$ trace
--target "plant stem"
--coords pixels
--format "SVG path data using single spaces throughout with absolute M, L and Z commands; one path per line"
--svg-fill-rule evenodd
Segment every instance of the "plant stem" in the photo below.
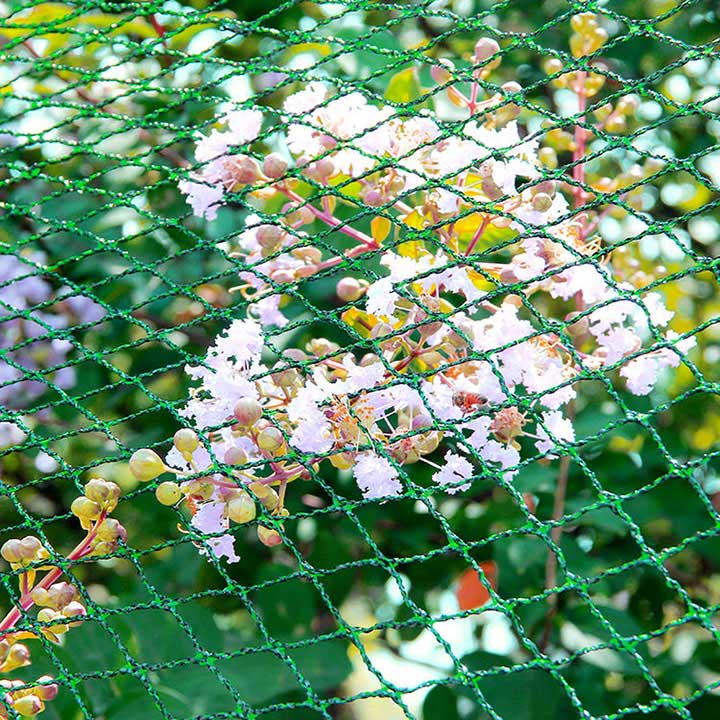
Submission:
M 0 622 L 0 640 L 4 639 L 9 631 L 13 629 L 22 616 L 23 612 L 31 608 L 34 604 L 32 597 L 32 590 L 28 590 L 21 597 L 17 605 Z M 97 534 L 98 529 L 107 516 L 107 512 L 103 512 L 95 522 L 85 538 L 75 547 L 67 557 L 68 562 L 78 560 L 85 556 L 90 550 Z M 61 568 L 56 567 L 51 570 L 45 576 L 34 588 L 48 589 L 53 584 L 65 573 Z

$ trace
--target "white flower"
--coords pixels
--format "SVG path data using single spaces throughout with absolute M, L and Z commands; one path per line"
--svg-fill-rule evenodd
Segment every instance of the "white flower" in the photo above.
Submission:
M 658 374 L 660 369 L 660 365 L 656 357 L 651 354 L 645 354 L 631 360 L 620 369 L 620 375 L 626 379 L 628 390 L 632 393 L 640 396 L 649 394 L 656 383 Z
M 249 143 L 255 140 L 259 134 L 263 119 L 263 115 L 261 111 L 253 109 L 251 110 L 240 110 L 232 111 L 227 117 L 229 144 L 236 145 L 241 145 Z
M 375 362 L 365 365 L 357 365 L 351 355 L 347 355 L 344 359 L 342 363 L 347 372 L 347 376 L 344 382 L 344 392 L 349 393 L 354 393 L 364 390 L 368 390 L 381 383 L 385 375 L 385 368 L 380 361 Z
M 207 136 L 199 135 L 195 150 L 195 159 L 200 163 L 208 163 L 218 159 L 226 154 L 230 143 L 230 136 L 226 133 L 218 130 L 214 130 Z
M 674 316 L 674 312 L 668 310 L 664 303 L 662 296 L 659 293 L 653 292 L 648 294 L 642 299 L 649 313 L 651 322 L 658 327 L 665 327 Z
M 370 285 L 366 293 L 366 309 L 368 313 L 382 317 L 391 317 L 395 310 L 395 303 L 400 300 L 400 296 L 392 290 L 393 287 L 391 278 L 383 278 Z
M 631 329 L 623 327 L 615 327 L 603 335 L 598 338 L 600 346 L 606 349 L 605 364 L 609 365 L 615 363 L 623 357 L 640 349 L 642 343 L 640 338 Z
M 221 533 L 229 528 L 229 520 L 224 516 L 225 504 L 214 500 L 211 500 L 200 505 L 191 520 L 191 525 L 202 533 L 212 534 Z M 211 552 L 217 559 L 224 557 L 231 563 L 238 562 L 240 559 L 235 552 L 233 535 L 225 534 L 218 537 L 210 537 L 205 541 Z M 200 550 L 201 554 L 208 555 L 207 550 L 204 548 Z
M 192 208 L 195 215 L 199 217 L 203 217 L 209 221 L 214 220 L 217 216 L 218 207 L 221 203 L 224 193 L 223 187 L 193 180 L 183 180 L 179 182 L 178 186 L 181 192 L 187 195 L 187 199 Z
M 473 474 L 473 469 L 471 463 L 465 458 L 449 450 L 445 456 L 442 468 L 433 475 L 433 481 L 438 484 L 444 486 L 447 492 L 453 494 L 459 491 L 465 491 L 470 487 L 470 483 L 466 482 Z
M 295 115 L 302 115 L 315 110 L 323 103 L 327 95 L 327 88 L 321 83 L 316 81 L 310 83 L 303 89 L 287 97 L 283 105 L 283 110 L 287 113 Z
M 381 457 L 370 451 L 358 454 L 353 470 L 354 477 L 365 498 L 379 498 L 399 495 L 402 491 L 402 485 L 399 480 L 397 471 L 386 458 Z
M 234 321 L 216 341 L 215 345 L 208 353 L 208 358 L 234 358 L 237 363 L 247 367 L 251 362 L 259 360 L 264 344 L 264 338 L 261 324 L 251 319 L 240 319 Z
M 22 443 L 27 436 L 25 432 L 17 425 L 11 422 L 0 422 L 0 449 L 13 446 Z
M 535 444 L 540 453 L 546 453 L 556 448 L 558 441 L 573 442 L 575 439 L 575 434 L 572 422 L 559 411 L 543 412 L 542 417 L 543 424 L 538 423 L 537 430 L 537 434 L 540 439 Z
M 302 452 L 322 454 L 329 452 L 334 443 L 331 427 L 321 410 L 315 409 L 304 416 L 298 423 L 290 438 L 291 445 Z
M 263 327 L 273 326 L 280 327 L 287 325 L 288 321 L 284 314 L 278 309 L 283 296 L 280 294 L 276 294 L 264 297 L 248 306 L 248 313 L 256 317 Z

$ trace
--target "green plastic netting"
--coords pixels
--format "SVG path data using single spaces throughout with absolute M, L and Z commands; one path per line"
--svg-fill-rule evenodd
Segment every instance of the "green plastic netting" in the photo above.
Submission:
M 58 645 L 51 620 L 27 606 L 15 619 L 33 664 L 6 672 L 18 698 L 45 674 L 60 688 L 41 716 L 69 720 L 391 718 L 522 720 L 716 718 L 720 707 L 720 553 L 718 255 L 720 247 L 720 10 L 712 0 L 340 2 L 13 2 L 0 3 L 0 540 L 38 536 L 87 610 Z M 235 319 L 268 315 L 265 380 L 278 383 L 278 367 L 308 376 L 320 363 L 344 373 L 339 357 L 382 356 L 387 377 L 424 398 L 430 423 L 402 426 L 402 412 L 392 419 L 393 444 L 363 435 L 362 385 L 324 409 L 337 450 L 378 454 L 367 484 L 390 466 L 403 489 L 377 497 L 353 483 L 353 461 L 319 462 L 330 450 L 299 452 L 281 408 L 270 414 L 282 429 L 282 468 L 297 466 L 303 477 L 287 484 L 287 519 L 258 509 L 258 520 L 231 528 L 240 562 L 218 558 L 184 506 L 166 507 L 155 500 L 156 481 L 140 485 L 127 468 L 133 451 L 152 447 L 165 458 L 196 386 L 184 368 L 212 363 L 207 351 Z M 221 199 L 194 214 L 185 196 L 205 197 L 213 185 L 194 149 L 233 113 L 251 108 L 264 112 L 252 152 L 260 164 L 270 151 L 292 159 L 284 198 L 273 195 L 268 177 L 253 187 L 225 178 Z M 494 368 L 495 400 L 461 387 L 467 355 L 483 362 L 519 346 L 508 325 L 491 326 L 500 306 L 533 327 L 530 347 L 551 356 L 560 347 L 570 376 L 520 391 Z M 69 507 L 92 476 L 114 481 L 124 490 L 116 513 L 128 536 L 94 558 L 66 559 L 83 534 Z M 639 345 L 619 327 L 597 361 L 593 312 L 619 299 L 631 305 L 648 329 Z M 356 91 L 361 97 L 344 110 L 349 125 L 370 105 L 383 109 L 358 132 L 318 135 L 311 116 Z M 276 242 L 250 260 L 243 235 L 269 225 L 290 234 L 296 264 L 271 272 L 261 262 L 281 256 Z M 516 406 L 536 435 L 491 427 L 501 444 L 477 444 L 463 426 Z M 477 159 L 461 144 L 451 171 L 428 152 L 482 136 L 490 146 L 483 160 L 514 176 L 467 171 Z M 387 150 L 389 114 L 400 124 L 433 120 L 423 140 Z M 398 272 L 372 301 L 406 314 L 402 325 L 375 321 L 360 297 L 390 272 Z M 28 597 L 21 569 L 4 564 L 0 605 L 5 612 Z M 578 13 L 593 13 L 605 40 L 576 53 Z M 292 116 L 284 101 L 320 82 L 329 93 Z M 486 348 L 465 320 L 479 309 L 499 339 Z M 410 457 L 414 442 L 442 432 L 442 447 L 423 450 L 433 466 Z M 465 453 L 473 465 L 439 481 L 435 472 L 451 464 L 447 451 Z M 578 388 L 561 421 L 542 397 Z M 453 340 L 424 355 L 419 349 L 446 324 Z M 462 118 L 468 99 L 486 126 L 473 136 Z M 0 717 L 33 716 L 7 694 L 0 704 Z M 557 276 L 579 267 L 588 273 L 566 295 Z M 229 426 L 224 415 L 201 426 L 205 443 Z M 262 522 L 283 538 L 276 548 L 256 541 Z M 617 295 L 586 302 L 599 277 Z M 501 49 L 478 58 L 477 39 L 492 38 Z M 249 151 L 218 144 L 214 153 L 236 159 Z M 331 164 L 303 172 L 303 152 Z M 447 294 L 428 288 L 441 269 Z M 580 101 L 572 83 L 596 83 Z M 214 470 L 243 464 L 213 456 Z M 493 143 L 517 121 L 520 135 Z M 248 272 L 266 296 L 248 293 Z M 519 374 L 536 360 L 515 356 Z M 563 197 L 552 223 L 541 218 Z M 258 297 L 284 298 L 259 308 Z M 440 270 L 429 258 L 448 253 Z

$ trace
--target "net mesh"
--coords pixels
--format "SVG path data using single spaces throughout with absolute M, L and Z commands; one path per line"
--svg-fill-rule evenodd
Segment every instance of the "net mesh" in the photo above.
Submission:
M 47 638 L 34 611 L 22 611 L 19 627 L 35 633 L 32 666 L 9 676 L 30 683 L 45 672 L 61 687 L 45 718 L 433 718 L 712 718 L 720 705 L 717 437 L 720 430 L 717 331 L 719 117 L 718 17 L 716 3 L 697 0 L 581 2 L 259 2 L 250 3 L 102 2 L 7 2 L 0 26 L 0 288 L 0 437 L 2 539 L 32 534 L 57 551 L 51 559 L 77 587 L 88 613 L 59 646 Z M 615 283 L 616 292 L 647 313 L 643 297 L 655 289 L 675 313 L 675 340 L 655 332 L 652 349 L 665 348 L 679 360 L 670 380 L 649 397 L 637 397 L 590 367 L 572 380 L 585 393 L 573 408 L 576 436 L 557 460 L 524 463 L 510 480 L 477 451 L 471 487 L 449 498 L 427 484 L 432 471 L 419 464 L 403 467 L 404 493 L 385 502 L 361 498 L 346 473 L 308 467 L 310 476 L 289 506 L 281 548 L 265 548 L 236 526 L 241 563 L 219 561 L 183 510 L 164 507 L 128 473 L 127 460 L 141 446 L 166 451 L 191 391 L 185 365 L 197 365 L 220 332 L 247 313 L 248 299 L 232 289 L 249 266 L 236 254 L 238 233 L 248 225 L 287 223 L 291 208 L 269 202 L 258 211 L 243 190 L 212 221 L 195 218 L 178 186 L 203 168 L 192 159 L 197 138 L 234 110 L 260 106 L 273 120 L 259 140 L 270 143 L 287 122 L 279 111 L 286 96 L 318 80 L 392 108 L 403 118 L 420 117 L 453 85 L 472 82 L 471 53 L 481 35 L 500 41 L 502 65 L 482 85 L 528 119 L 528 139 L 583 128 L 595 136 L 583 159 L 546 165 L 539 180 L 566 181 L 581 200 L 565 213 L 570 218 L 609 207 L 602 234 L 643 282 L 634 289 Z M 328 267 L 304 280 L 264 279 L 301 308 L 286 327 L 266 330 L 267 349 L 289 362 L 285 349 L 322 336 L 359 355 L 380 349 L 380 342 L 349 322 L 334 287 L 347 274 L 372 283 L 384 276 L 376 251 L 354 255 L 346 229 L 368 231 L 377 216 L 390 221 L 385 250 L 413 241 L 437 252 L 448 218 L 400 223 L 393 202 L 360 203 L 354 179 L 304 185 L 302 201 L 341 219 L 309 226 Z M 100 560 L 62 559 L 81 533 L 68 508 L 89 476 L 117 481 L 125 491 L 116 514 L 128 531 L 128 541 Z M 452 266 L 472 265 L 493 300 L 514 296 L 535 324 L 538 339 L 551 331 L 569 345 L 572 320 L 552 321 L 527 289 L 544 275 L 499 280 L 485 265 L 519 238 L 498 233 L 477 246 L 451 248 Z M 567 49 L 572 15 L 592 10 L 611 34 L 597 56 L 576 57 Z M 604 88 L 581 113 L 557 79 L 569 70 L 604 78 Z M 603 106 L 633 94 L 638 100 L 622 132 L 597 129 Z M 577 168 L 595 163 L 600 178 L 620 167 L 627 181 L 601 195 Z M 462 332 L 456 310 L 426 306 L 415 327 L 439 320 Z M 17 570 L 3 573 L 3 607 L 20 602 Z M 453 224 L 476 218 L 476 200 L 466 195 Z M 462 432 L 435 414 L 432 425 L 468 447 Z M 453 117 L 439 124 L 442 140 L 466 132 Z M 443 57 L 457 62 L 447 80 L 432 81 Z M 599 247 L 581 260 L 603 270 L 607 250 Z M 421 392 L 428 368 L 402 380 Z M 402 168 L 412 164 L 410 151 L 382 162 Z M 444 188 L 441 174 L 422 178 L 429 190 Z M 520 237 L 548 232 L 522 220 Z M 560 70 L 541 71 L 547 59 L 561 60 Z M 338 147 L 357 149 L 359 137 L 349 137 Z

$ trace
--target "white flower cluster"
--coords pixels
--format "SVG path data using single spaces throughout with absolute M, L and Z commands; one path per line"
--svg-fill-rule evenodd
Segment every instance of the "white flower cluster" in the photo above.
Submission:
M 522 462 L 566 454 L 575 439 L 572 407 L 582 376 L 622 382 L 636 396 L 650 393 L 663 369 L 676 366 L 694 343 L 665 329 L 672 318 L 659 292 L 644 290 L 615 268 L 598 232 L 598 209 L 584 210 L 577 185 L 585 176 L 575 171 L 568 181 L 543 179 L 541 138 L 526 135 L 517 119 L 519 109 L 507 99 L 520 88 L 513 82 L 479 102 L 479 83 L 468 98 L 453 84 L 446 89 L 452 102 L 468 109 L 467 121 L 448 125 L 430 112 L 407 118 L 388 105 L 373 104 L 361 93 L 334 94 L 325 83 L 313 82 L 284 101 L 281 143 L 290 154 L 261 154 L 262 112 L 237 110 L 226 119 L 226 128 L 199 138 L 194 157 L 203 166 L 180 186 L 196 214 L 210 220 L 242 190 L 259 203 L 283 198 L 283 211 L 271 223 L 251 214 L 236 239 L 249 318 L 236 321 L 210 350 L 202 366 L 188 370 L 200 384 L 184 411 L 189 423 L 211 440 L 209 446 L 169 455 L 162 471 L 202 474 L 164 492 L 168 500 L 190 498 L 196 529 L 221 535 L 211 540 L 213 553 L 237 559 L 227 530 L 239 492 L 250 486 L 255 497 L 282 518 L 286 485 L 327 461 L 351 472 L 366 499 L 399 495 L 410 475 L 402 468 L 422 460 L 436 467 L 433 480 L 449 492 L 467 489 L 475 473 L 495 473 L 500 481 L 510 481 Z M 339 318 L 355 334 L 369 339 L 371 350 L 359 356 L 321 337 L 270 358 L 263 339 L 264 328 L 286 326 L 285 305 L 294 312 L 297 289 L 305 278 L 336 272 L 365 254 L 379 256 L 384 275 L 365 278 L 343 277 L 338 281 Z M 345 242 L 328 258 L 327 243 L 313 243 L 313 224 L 323 224 Z M 492 42 L 479 42 L 477 80 L 491 71 Z M 440 462 L 428 457 L 450 439 Z M 265 503 L 270 486 L 280 487 L 279 495 Z M 263 527 L 265 544 L 280 542 Z M 435 78 L 443 82 L 452 75 L 444 68 Z M 583 138 L 574 163 L 582 162 Z

